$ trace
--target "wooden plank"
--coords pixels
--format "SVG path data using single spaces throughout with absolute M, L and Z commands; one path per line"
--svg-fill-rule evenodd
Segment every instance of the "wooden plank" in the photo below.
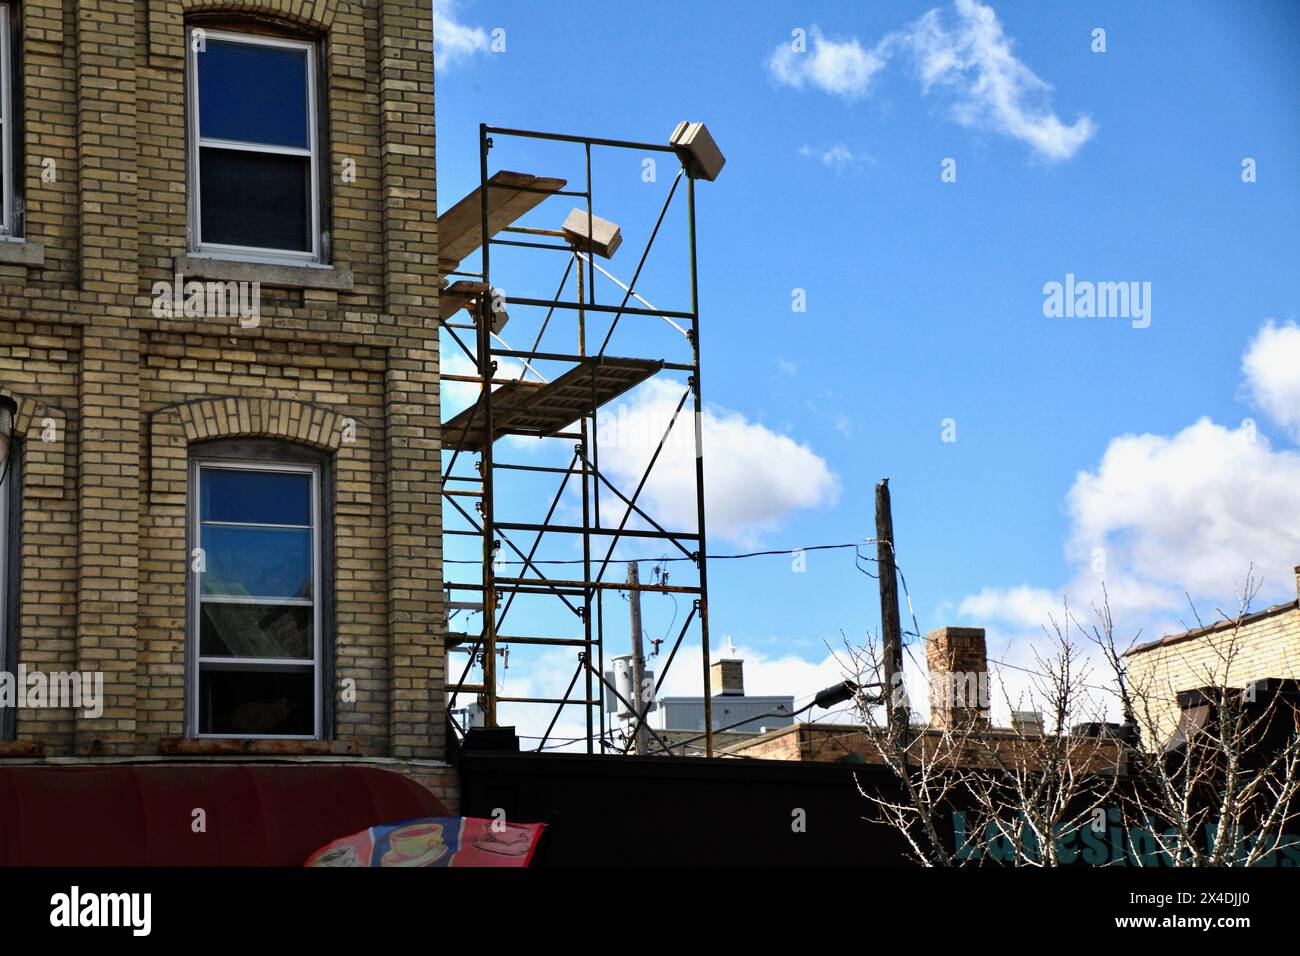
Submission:
M 578 364 L 550 383 L 515 381 L 497 388 L 492 394 L 493 440 L 510 434 L 547 437 L 562 431 L 578 419 L 618 397 L 661 370 L 663 361 L 609 357 L 592 357 Z M 485 434 L 481 397 L 478 402 L 442 425 L 444 447 L 476 452 L 483 450 Z
M 480 451 L 484 446 L 485 422 L 481 396 L 476 402 L 443 424 L 442 429 L 444 447 L 451 449 L 458 448 L 469 451 Z M 495 439 L 509 432 L 503 430 L 504 418 L 512 409 L 526 401 L 531 392 L 543 387 L 543 383 L 515 380 L 495 388 L 492 395 Z
M 460 309 L 464 308 L 473 320 L 477 321 L 476 304 L 487 288 L 486 284 L 480 281 L 461 280 L 443 288 L 440 292 L 439 304 L 441 320 L 447 321 Z M 509 313 L 503 308 L 499 308 L 492 316 L 492 332 L 499 334 L 509 320 Z
M 488 198 L 489 205 L 488 220 L 489 239 L 537 206 L 551 194 L 568 184 L 564 179 L 539 177 L 529 174 L 502 170 L 496 173 L 489 179 Z M 438 218 L 439 264 L 444 273 L 455 270 L 463 260 L 481 246 L 484 240 L 482 229 L 481 189 L 477 188 Z
M 449 319 L 459 310 L 466 307 L 478 297 L 486 288 L 486 284 L 478 281 L 464 280 L 455 282 L 441 290 L 439 294 L 440 317 L 445 321 Z

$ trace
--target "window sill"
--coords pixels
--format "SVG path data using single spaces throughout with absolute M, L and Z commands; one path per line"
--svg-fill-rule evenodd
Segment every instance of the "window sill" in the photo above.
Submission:
M 44 756 L 44 742 L 33 740 L 12 741 L 0 742 L 0 759 L 7 758 L 39 758 Z
M 33 267 L 40 267 L 44 265 L 44 244 L 19 238 L 0 237 L 0 264 L 18 264 Z
M 264 286 L 320 290 L 351 291 L 353 287 L 353 273 L 344 267 L 294 265 L 236 260 L 199 255 L 177 254 L 174 259 L 174 271 L 186 278 L 232 281 L 257 282 Z
M 280 756 L 298 755 L 325 756 L 348 756 L 357 754 L 355 742 L 314 740 L 286 739 L 198 738 L 165 738 L 160 741 L 160 755 L 257 755 Z

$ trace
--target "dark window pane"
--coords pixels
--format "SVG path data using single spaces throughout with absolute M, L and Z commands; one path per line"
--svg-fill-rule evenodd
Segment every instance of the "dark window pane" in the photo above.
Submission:
M 301 252 L 312 252 L 310 160 L 304 157 L 211 148 L 202 148 L 200 152 L 200 206 L 202 242 Z
M 291 605 L 236 604 L 204 602 L 201 609 L 200 640 L 200 655 L 206 657 L 245 657 L 309 659 L 312 655 L 312 630 L 313 610 L 310 606 Z
M 200 675 L 199 712 L 199 732 L 205 734 L 295 735 L 314 736 L 314 677 L 311 671 L 249 671 L 227 670 L 204 667 Z
M 201 543 L 206 561 L 206 570 L 201 574 L 202 594 L 268 598 L 312 598 L 312 532 L 307 529 L 281 529 L 250 526 L 220 526 L 204 525 L 201 530 Z
M 307 51 L 224 41 L 208 37 L 203 52 L 196 52 L 198 78 L 200 133 L 202 137 L 269 145 L 309 148 L 309 104 L 307 74 Z
M 211 521 L 308 526 L 311 522 L 310 474 L 296 472 L 275 472 L 228 469 L 203 468 L 202 473 L 200 518 L 204 521 Z

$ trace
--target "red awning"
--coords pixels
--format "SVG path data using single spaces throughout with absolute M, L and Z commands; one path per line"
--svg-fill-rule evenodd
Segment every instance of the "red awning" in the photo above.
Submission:
M 448 814 L 435 795 L 403 775 L 374 768 L 320 765 L 212 766 L 109 765 L 0 767 L 0 866 L 300 866 L 315 849 L 336 838 L 381 823 Z M 195 832 L 196 810 L 202 810 L 206 832 Z

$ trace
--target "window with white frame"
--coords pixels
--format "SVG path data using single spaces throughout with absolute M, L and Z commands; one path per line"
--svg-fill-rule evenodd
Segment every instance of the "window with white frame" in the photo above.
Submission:
M 309 41 L 192 27 L 189 32 L 190 231 L 192 252 L 244 258 L 307 262 L 320 261 L 320 201 L 315 44 Z
M 11 236 L 17 234 L 14 195 L 14 125 L 13 90 L 15 79 L 13 72 L 13 52 L 11 41 L 10 4 L 0 2 L 0 236 Z
M 191 647 L 191 732 L 198 737 L 321 737 L 322 604 L 320 524 L 320 469 L 313 464 L 254 462 L 198 458 L 191 463 Z

